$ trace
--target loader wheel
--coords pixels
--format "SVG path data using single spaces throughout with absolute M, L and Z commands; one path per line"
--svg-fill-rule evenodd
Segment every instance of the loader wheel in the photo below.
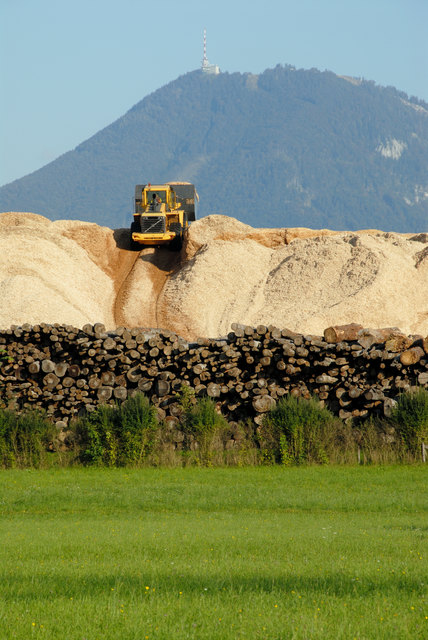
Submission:
M 182 247 L 183 242 L 182 233 L 181 233 L 175 237 L 171 242 L 169 246 L 171 251 L 180 251 Z
M 182 247 L 183 239 L 183 226 L 177 222 L 170 225 L 170 230 L 176 233 L 175 238 L 171 242 L 169 246 L 172 251 L 180 251 Z
M 134 222 L 131 223 L 130 234 L 130 247 L 131 251 L 140 251 L 142 247 L 139 243 L 132 240 L 132 233 L 140 231 L 138 223 L 134 221 Z

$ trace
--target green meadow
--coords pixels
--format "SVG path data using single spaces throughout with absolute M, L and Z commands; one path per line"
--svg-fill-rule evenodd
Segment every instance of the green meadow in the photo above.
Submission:
M 191 468 L 4 470 L 0 472 L 0 639 L 114 640 L 244 639 L 415 639 L 428 637 L 428 487 L 426 466 L 415 466 Z

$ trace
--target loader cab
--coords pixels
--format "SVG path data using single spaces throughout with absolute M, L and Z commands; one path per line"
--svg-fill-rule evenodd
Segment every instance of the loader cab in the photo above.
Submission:
M 154 187 L 149 189 L 145 189 L 143 195 L 144 199 L 143 204 L 146 212 L 163 211 L 173 211 L 177 206 L 175 193 L 173 189 L 157 189 Z M 160 199 L 162 203 L 156 204 L 159 200 Z

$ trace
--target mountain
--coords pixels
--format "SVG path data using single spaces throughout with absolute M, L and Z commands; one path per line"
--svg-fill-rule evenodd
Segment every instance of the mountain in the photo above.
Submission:
M 210 75 L 197 71 L 190 72 L 147 96 L 116 121 L 74 149 L 39 170 L 0 188 L 0 211 L 32 211 L 54 219 L 78 219 L 112 227 L 128 226 L 131 220 L 134 185 L 139 183 L 187 180 L 195 184 L 200 196 L 199 216 L 225 213 L 253 226 L 279 227 L 294 226 L 354 230 L 368 227 L 400 232 L 427 231 L 428 224 L 428 104 L 389 87 L 380 87 L 369 81 L 337 76 L 333 73 L 279 65 L 258 75 L 246 73 Z

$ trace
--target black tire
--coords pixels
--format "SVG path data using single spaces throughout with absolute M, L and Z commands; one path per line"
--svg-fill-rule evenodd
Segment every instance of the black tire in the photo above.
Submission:
M 170 224 L 169 230 L 175 232 L 176 234 L 175 238 L 174 238 L 169 245 L 171 251 L 180 251 L 182 247 L 183 241 L 183 229 L 182 225 L 178 222 Z
M 174 238 L 169 245 L 170 250 L 173 251 L 180 251 L 182 247 L 183 243 L 183 239 L 182 232 Z
M 140 230 L 138 222 L 135 221 L 131 223 L 130 232 L 130 250 L 133 251 L 139 251 L 143 248 L 142 247 L 140 243 L 136 242 L 132 239 L 132 233 L 137 232 L 141 231 Z

